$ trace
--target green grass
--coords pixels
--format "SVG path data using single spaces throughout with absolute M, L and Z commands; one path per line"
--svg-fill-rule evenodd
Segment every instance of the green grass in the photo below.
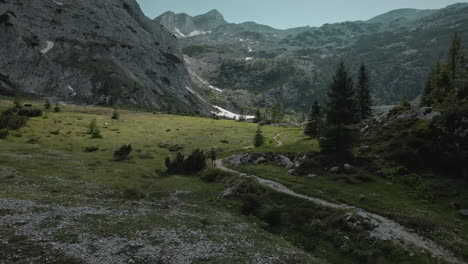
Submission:
M 275 255 L 279 248 L 285 252 L 280 258 L 287 263 L 316 263 L 315 259 L 284 239 L 260 228 L 259 224 L 229 209 L 232 203 L 218 197 L 225 187 L 221 184 L 207 184 L 195 176 L 165 175 L 164 158 L 176 154 L 157 146 L 162 142 L 185 145 L 183 152 L 188 153 L 197 148 L 208 151 L 212 146 L 217 147 L 220 155 L 224 156 L 240 151 L 251 145 L 257 125 L 226 120 L 214 120 L 209 118 L 189 117 L 133 111 L 120 111 L 120 120 L 111 120 L 113 109 L 100 107 L 62 106 L 61 113 L 46 112 L 46 118 L 31 118 L 27 125 L 0 142 L 0 168 L 7 168 L 16 171 L 13 177 L 4 177 L 0 173 L 0 199 L 10 199 L 31 201 L 40 204 L 31 209 L 32 214 L 56 210 L 54 206 L 59 205 L 65 208 L 89 208 L 110 210 L 110 214 L 80 214 L 72 217 L 66 212 L 57 211 L 57 218 L 44 220 L 37 228 L 41 230 L 49 230 L 52 241 L 68 244 L 75 244 L 84 236 L 93 236 L 104 240 L 115 236 L 130 239 L 140 238 L 139 232 L 151 233 L 155 228 L 180 235 L 183 242 L 196 245 L 197 237 L 192 236 L 190 232 L 201 232 L 206 239 L 221 246 L 228 242 L 230 255 L 204 261 L 208 263 L 233 263 L 253 261 L 258 251 L 265 255 Z M 76 263 L 75 259 L 70 259 L 57 253 L 47 253 L 48 249 L 27 234 L 15 234 L 10 232 L 20 226 L 0 226 L 0 237 L 12 237 L 12 242 L 6 248 L 1 242 L 0 258 L 14 256 L 26 257 L 50 256 L 50 262 Z M 123 144 L 132 144 L 134 150 L 129 161 L 118 162 L 113 160 L 113 151 Z M 92 139 L 86 133 L 88 124 L 95 118 L 103 135 L 103 139 Z M 173 247 L 164 241 L 148 237 L 148 246 Z M 282 131 L 282 128 L 264 127 L 265 137 L 272 137 Z M 21 215 L 21 211 L 1 209 L 0 218 L 4 216 Z M 138 248 L 125 248 L 121 254 L 134 255 Z M 11 101 L 0 101 L 0 110 L 11 107 Z M 83 149 L 92 146 L 100 147 L 97 152 L 87 153 Z M 59 224 L 67 218 L 70 223 L 64 230 Z M 18 249 L 31 254 L 17 254 Z M 32 139 L 38 140 L 34 144 L 26 143 Z M 31 102 L 40 108 L 43 103 Z M 40 258 L 37 263 L 47 263 Z M 59 130 L 58 135 L 49 133 Z
M 369 175 L 374 181 L 366 183 L 349 184 L 345 175 L 322 175 L 316 178 L 310 178 L 295 176 L 288 173 L 286 169 L 271 165 L 249 165 L 236 168 L 244 172 L 282 183 L 296 192 L 338 203 L 343 203 L 360 207 L 366 210 L 386 216 L 399 222 L 405 226 L 409 226 L 418 232 L 451 250 L 464 259 L 468 259 L 466 249 L 468 245 L 468 222 L 459 216 L 458 211 L 451 208 L 451 203 L 461 201 L 468 201 L 468 193 L 464 191 L 468 188 L 468 184 L 462 181 L 446 179 L 425 179 L 423 185 L 428 186 L 446 186 L 443 188 L 450 188 L 451 195 L 445 196 L 430 200 L 424 196 L 435 192 L 430 189 L 426 190 L 418 187 L 395 183 L 380 177 Z M 424 219 L 434 224 L 435 228 L 431 230 L 426 230 L 414 223 L 415 219 Z

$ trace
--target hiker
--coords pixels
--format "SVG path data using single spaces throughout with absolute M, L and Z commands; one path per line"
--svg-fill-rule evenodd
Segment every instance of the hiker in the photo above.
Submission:
M 216 149 L 213 147 L 211 150 L 212 165 L 215 166 L 216 166 Z

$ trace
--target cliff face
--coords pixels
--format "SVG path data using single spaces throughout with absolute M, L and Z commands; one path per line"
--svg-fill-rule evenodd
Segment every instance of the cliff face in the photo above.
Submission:
M 68 101 L 83 101 L 89 103 L 129 105 L 181 112 L 207 112 L 208 107 L 201 99 L 191 92 L 191 81 L 175 37 L 158 24 L 144 16 L 135 0 L 59 0 L 41 1 L 19 0 L 0 0 L 0 86 L 3 93 L 13 92 L 17 90 Z

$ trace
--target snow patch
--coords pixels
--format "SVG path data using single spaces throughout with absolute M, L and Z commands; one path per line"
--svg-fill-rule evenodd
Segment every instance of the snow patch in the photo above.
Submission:
M 250 61 L 253 60 L 253 57 L 246 57 L 246 61 Z
M 177 34 L 179 34 L 180 37 L 184 38 L 187 36 L 183 34 L 178 28 L 174 28 L 174 30 L 175 30 Z
M 191 93 L 198 97 L 201 101 L 206 102 L 206 100 L 198 94 L 191 89 L 190 87 L 186 86 L 185 88 Z
M 190 37 L 196 36 L 200 35 L 204 35 L 209 34 L 212 32 L 210 31 L 204 31 L 196 30 L 192 32 L 187 36 Z
M 58 5 L 63 6 L 63 3 L 56 1 L 52 1 Z
M 249 54 L 250 53 L 254 51 L 252 49 L 249 45 L 248 50 Z
M 239 39 L 239 41 L 243 42 L 245 40 L 243 39 Z
M 73 96 L 72 97 L 77 95 L 77 94 L 73 88 L 69 85 L 66 87 L 71 91 L 71 95 L 69 96 Z
M 212 113 L 216 115 L 216 116 L 228 118 L 238 120 L 242 118 L 240 117 L 245 117 L 246 120 L 253 119 L 255 119 L 255 116 L 244 116 L 237 114 L 231 112 L 218 106 L 214 106 L 214 105 L 212 106 L 218 110 L 218 112 L 216 112 L 212 111 Z
M 50 41 L 46 41 L 47 45 L 48 46 L 44 49 L 40 51 L 44 54 L 45 54 L 51 50 L 54 46 L 54 42 Z
M 207 86 L 211 89 L 215 90 L 222 93 L 224 91 L 212 85 Z

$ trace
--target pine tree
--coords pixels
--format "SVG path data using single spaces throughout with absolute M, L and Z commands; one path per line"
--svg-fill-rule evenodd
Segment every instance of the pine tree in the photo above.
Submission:
M 91 135 L 91 138 L 102 138 L 101 132 L 97 125 L 96 119 L 93 119 L 88 126 L 88 129 L 87 134 Z
M 455 87 L 457 83 L 457 79 L 461 76 L 459 75 L 463 75 L 464 61 L 464 56 L 461 43 L 461 39 L 457 33 L 456 32 L 452 38 L 451 46 L 449 50 L 448 62 L 447 62 L 450 73 L 450 81 L 453 89 Z
M 273 123 L 277 123 L 281 122 L 284 118 L 284 109 L 282 103 L 278 101 L 278 102 L 275 103 L 272 108 L 272 121 Z
M 321 108 L 318 102 L 314 101 L 308 122 L 304 131 L 305 135 L 309 136 L 310 137 L 316 137 L 319 135 L 319 131 L 321 122 Z
M 255 117 L 254 122 L 254 123 L 258 123 L 262 122 L 263 118 L 263 117 L 259 108 L 257 108 Z
M 325 129 L 324 136 L 320 141 L 321 151 L 326 154 L 331 155 L 339 161 L 347 161 L 352 157 L 351 148 L 355 145 L 357 138 L 357 131 L 355 127 L 355 113 L 354 115 L 355 104 L 352 79 L 350 77 L 343 62 L 341 62 L 337 70 L 328 94 L 329 98 L 329 101 L 327 117 L 327 128 Z
M 424 107 L 428 107 L 432 105 L 432 101 L 431 96 L 433 90 L 435 77 L 436 77 L 436 70 L 434 69 L 432 69 L 427 78 L 423 92 L 421 101 L 420 106 Z
M 337 70 L 328 94 L 329 100 L 329 110 L 327 114 L 327 120 L 328 124 L 337 126 L 350 125 L 355 124 L 355 117 L 354 113 L 355 107 L 353 86 L 353 82 L 346 69 L 344 62 L 341 62 Z
M 366 65 L 362 64 L 359 71 L 359 78 L 357 88 L 357 110 L 358 120 L 364 120 L 370 118 L 372 115 L 372 105 L 371 92 L 368 73 L 367 74 Z
M 260 126 L 258 126 L 258 128 L 254 138 L 254 146 L 258 148 L 259 147 L 263 146 L 264 144 L 265 139 L 264 137 Z

